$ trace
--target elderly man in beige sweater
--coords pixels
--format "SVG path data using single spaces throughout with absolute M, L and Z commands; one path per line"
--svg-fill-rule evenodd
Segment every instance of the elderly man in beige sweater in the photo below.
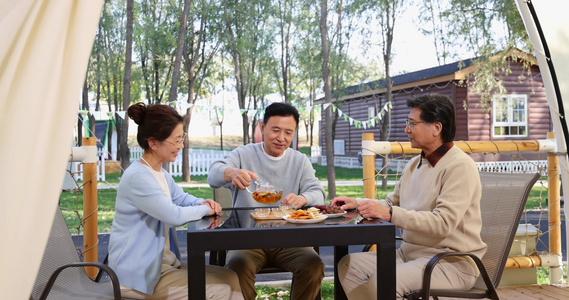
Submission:
M 480 234 L 482 222 L 480 209 L 481 187 L 477 168 L 473 160 L 461 150 L 453 144 L 456 129 L 454 104 L 447 96 L 436 94 L 430 94 L 408 99 L 407 104 L 410 109 L 405 129 L 412 147 L 421 149 L 422 153 L 408 162 L 393 192 L 383 200 L 377 200 L 339 196 L 332 200 L 332 205 L 347 209 L 357 208 L 358 212 L 365 218 L 377 218 L 386 220 L 403 229 L 402 242 L 396 253 L 396 266 L 397 298 L 402 299 L 405 294 L 421 288 L 423 271 L 430 258 L 439 252 L 467 252 L 482 257 L 486 251 L 486 245 L 481 239 Z M 367 252 L 346 255 L 338 264 L 339 279 L 349 299 L 377 299 L 376 254 Z M 475 283 L 478 273 L 473 261 L 468 258 L 452 258 L 438 264 L 432 276 L 432 288 L 470 289 Z

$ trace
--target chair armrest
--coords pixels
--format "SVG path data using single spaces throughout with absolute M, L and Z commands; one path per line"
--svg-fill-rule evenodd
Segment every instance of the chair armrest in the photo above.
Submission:
M 67 264 L 60 267 L 55 270 L 50 277 L 39 299 L 42 300 L 46 299 L 59 274 L 65 269 L 71 267 L 96 267 L 103 270 L 108 274 L 113 286 L 113 292 L 115 300 L 121 300 L 121 295 L 119 281 L 117 276 L 115 272 L 108 266 L 104 264 L 96 262 L 74 262 L 76 263 Z
M 423 279 L 421 297 L 423 299 L 429 299 L 430 295 L 430 285 L 432 272 L 437 263 L 442 259 L 448 257 L 453 257 L 463 256 L 470 257 L 475 263 L 488 289 L 489 293 L 496 293 L 492 282 L 481 260 L 475 255 L 469 253 L 455 252 L 446 252 L 444 253 L 439 253 L 431 258 L 427 264 L 424 272 Z

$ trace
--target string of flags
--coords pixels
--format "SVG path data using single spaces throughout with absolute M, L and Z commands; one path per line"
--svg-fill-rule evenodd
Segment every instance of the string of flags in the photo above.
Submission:
M 373 118 L 365 120 L 359 120 L 350 116 L 345 113 L 333 103 L 318 104 L 313 106 L 296 106 L 299 112 L 310 111 L 314 108 L 315 112 L 319 113 L 321 109 L 326 109 L 331 105 L 333 112 L 337 111 L 339 118 L 343 120 L 356 128 L 371 128 L 380 123 L 386 112 L 389 112 L 392 108 L 392 102 L 387 102 L 377 114 Z M 212 105 L 191 104 L 181 101 L 166 103 L 171 107 L 175 109 L 179 108 L 184 111 L 193 106 L 200 113 L 206 111 L 216 110 L 220 115 L 224 115 L 226 113 L 234 113 L 238 112 L 242 115 L 247 114 L 250 119 L 262 120 L 264 115 L 264 109 L 251 110 L 243 109 L 228 108 Z M 105 112 L 95 111 L 79 110 L 78 112 L 82 119 L 87 118 L 88 114 L 92 114 L 95 118 L 99 120 L 103 119 L 112 120 L 116 113 L 120 118 L 125 119 L 126 117 L 126 111 Z

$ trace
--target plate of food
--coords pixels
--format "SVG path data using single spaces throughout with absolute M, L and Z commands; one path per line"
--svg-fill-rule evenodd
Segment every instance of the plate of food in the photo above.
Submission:
M 338 207 L 332 207 L 328 205 L 317 205 L 313 207 L 316 208 L 320 211 L 321 214 L 325 215 L 329 218 L 336 218 L 342 216 L 348 212 Z
M 342 211 L 344 212 L 336 213 L 324 214 L 329 218 L 335 218 L 340 217 L 346 214 L 348 212 L 346 211 Z
M 317 223 L 322 221 L 328 218 L 328 216 L 321 214 L 319 210 L 313 207 L 306 210 L 299 209 L 290 214 L 283 216 L 283 219 L 291 223 L 305 223 L 303 224 L 312 223 Z

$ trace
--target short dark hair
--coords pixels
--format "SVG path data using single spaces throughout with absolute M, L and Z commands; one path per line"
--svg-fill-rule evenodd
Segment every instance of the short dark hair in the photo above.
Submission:
M 265 112 L 263 121 L 266 125 L 270 117 L 275 116 L 293 116 L 296 122 L 297 127 L 299 123 L 299 114 L 297 109 L 293 106 L 287 103 L 277 102 L 270 104 L 269 106 L 265 108 Z
M 442 123 L 442 138 L 444 143 L 453 141 L 456 133 L 455 108 L 453 101 L 448 96 L 440 94 L 425 94 L 417 97 L 413 97 L 407 100 L 407 106 L 410 108 L 419 108 L 421 111 L 421 119 L 429 123 L 438 122 Z
M 127 111 L 129 117 L 138 125 L 137 140 L 140 146 L 145 150 L 149 148 L 148 139 L 151 137 L 159 141 L 164 141 L 171 135 L 173 131 L 179 124 L 183 123 L 183 117 L 179 115 L 176 110 L 167 105 L 156 104 L 146 105 L 141 102 L 130 106 Z

